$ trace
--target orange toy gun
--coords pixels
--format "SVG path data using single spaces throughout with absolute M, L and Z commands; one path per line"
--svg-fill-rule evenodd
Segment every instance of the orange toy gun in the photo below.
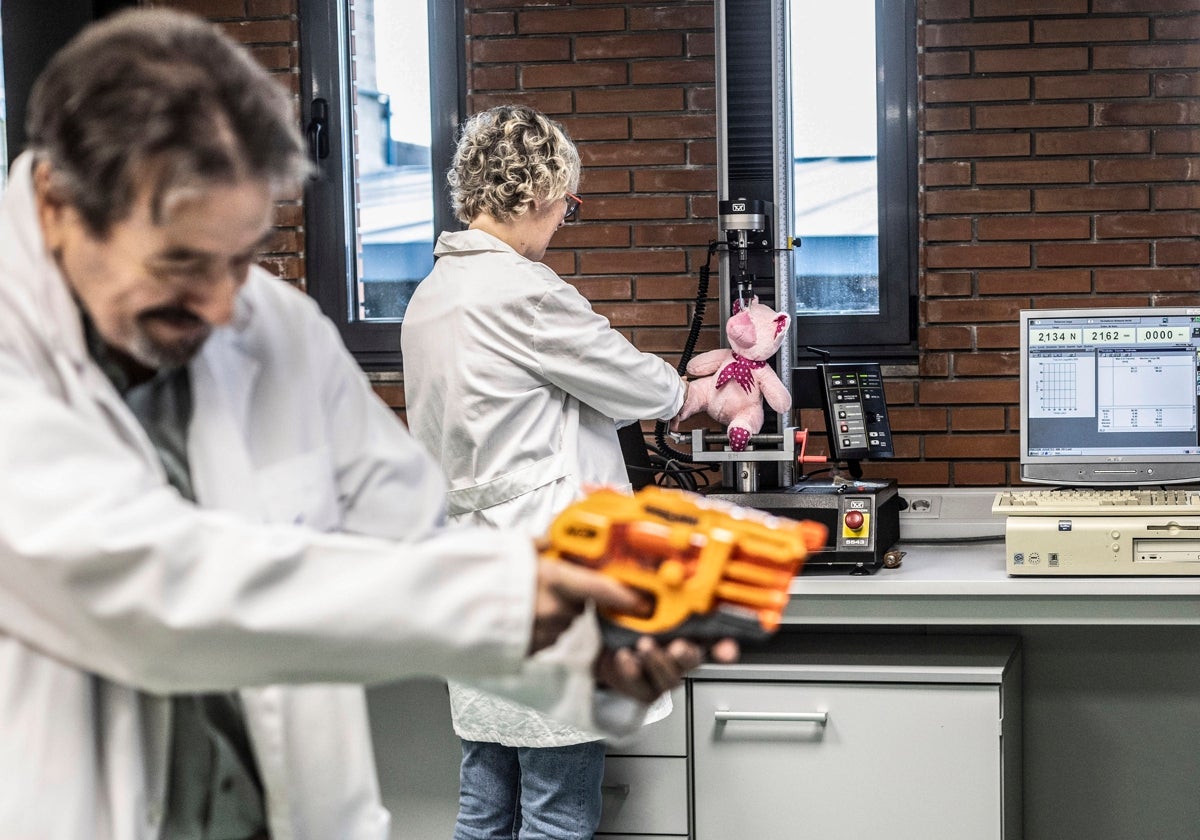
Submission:
M 779 626 L 789 595 L 789 584 L 809 554 L 825 545 L 828 529 L 818 522 L 785 519 L 687 492 L 648 486 L 633 496 L 604 488 L 569 506 L 551 523 L 547 555 L 591 567 L 654 597 L 654 612 L 648 617 L 606 612 L 603 616 L 616 627 L 605 628 L 609 643 L 629 644 L 636 636 L 710 638 L 729 636 L 752 641 L 767 639 Z

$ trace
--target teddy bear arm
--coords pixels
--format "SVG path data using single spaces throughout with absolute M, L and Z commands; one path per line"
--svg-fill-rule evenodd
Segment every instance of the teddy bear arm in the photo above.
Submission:
M 790 393 L 774 371 L 768 368 L 763 370 L 763 374 L 759 383 L 761 391 L 765 400 L 776 412 L 783 413 L 791 409 L 792 399 Z
M 692 358 L 689 362 L 686 369 L 689 374 L 695 376 L 703 376 L 715 373 L 723 363 L 731 358 L 730 352 L 726 349 L 717 349 L 702 353 Z

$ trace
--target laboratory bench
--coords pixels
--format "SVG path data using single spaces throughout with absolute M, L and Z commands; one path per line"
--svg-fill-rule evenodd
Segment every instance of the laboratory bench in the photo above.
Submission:
M 833 807 L 808 809 L 828 839 L 835 836 L 837 813 L 896 812 L 882 837 L 903 838 L 914 815 L 925 821 L 924 837 L 1048 840 L 1200 840 L 1200 577 L 1010 577 L 1004 572 L 1003 541 L 903 544 L 902 566 L 866 576 L 802 575 L 794 580 L 778 641 L 731 666 L 705 665 L 677 693 L 676 711 L 640 744 L 615 746 L 606 785 L 606 821 L 601 836 L 727 840 L 729 826 L 741 825 L 758 840 L 805 835 L 800 825 L 747 824 L 747 814 L 775 813 L 776 823 L 804 822 L 801 791 L 821 790 Z M 419 682 L 372 689 L 371 698 L 384 798 L 396 813 L 393 838 L 447 836 L 442 827 L 452 819 L 458 750 L 445 709 L 444 686 Z M 733 744 L 713 744 L 717 725 L 742 728 L 768 745 L 780 735 L 808 745 L 826 732 L 822 749 L 875 739 L 868 749 L 796 765 Z M 778 698 L 807 715 L 814 697 L 829 714 L 828 723 L 773 721 L 756 736 L 757 721 L 730 723 L 719 714 L 779 712 Z M 978 810 L 950 809 L 937 820 L 920 804 L 952 781 L 991 816 L 976 825 Z M 986 757 L 969 766 L 955 748 Z M 874 640 L 884 640 L 881 657 L 869 656 Z M 840 666 L 829 659 L 839 650 L 849 651 Z M 851 739 L 848 719 L 864 734 Z M 746 802 L 755 789 L 767 798 Z M 767 774 L 754 782 L 753 767 Z

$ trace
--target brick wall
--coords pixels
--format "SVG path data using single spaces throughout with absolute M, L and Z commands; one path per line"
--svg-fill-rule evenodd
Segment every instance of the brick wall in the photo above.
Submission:
M 1200 304 L 1200 181 L 1200 6 L 1184 0 L 924 0 L 921 28 L 921 360 L 916 378 L 889 383 L 903 464 L 891 472 L 907 483 L 989 485 L 1016 480 L 1018 373 L 1016 316 L 1021 308 L 1118 304 Z
M 920 364 L 886 370 L 898 458 L 866 467 L 869 474 L 893 476 L 908 485 L 998 485 L 1014 482 L 1017 451 L 1016 313 L 1023 307 L 1070 305 L 1200 303 L 1200 11 L 1193 0 L 920 0 L 921 249 Z M 509 101 L 529 102 L 563 122 L 580 146 L 584 164 L 582 221 L 560 231 L 546 260 L 640 346 L 674 361 L 682 344 L 704 246 L 715 234 L 715 102 L 712 0 L 641 2 L 466 0 L 471 108 Z M 211 15 L 295 85 L 295 0 L 178 0 L 160 3 Z M 289 279 L 304 281 L 299 206 L 282 206 L 279 245 L 269 264 Z M 711 325 L 700 349 L 716 345 L 716 327 Z M 399 386 L 379 383 L 394 404 Z

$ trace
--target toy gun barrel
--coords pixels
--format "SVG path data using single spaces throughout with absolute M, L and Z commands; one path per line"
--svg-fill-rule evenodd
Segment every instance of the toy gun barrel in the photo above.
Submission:
M 828 531 L 821 523 L 778 518 L 761 512 L 689 493 L 650 486 L 631 496 L 612 490 L 599 490 L 567 508 L 556 519 L 549 530 L 549 555 L 590 566 L 652 596 L 655 609 L 650 617 L 608 613 L 606 619 L 633 635 L 712 637 L 730 635 L 745 639 L 760 639 L 777 630 L 789 597 L 790 582 L 810 553 L 824 547 Z

